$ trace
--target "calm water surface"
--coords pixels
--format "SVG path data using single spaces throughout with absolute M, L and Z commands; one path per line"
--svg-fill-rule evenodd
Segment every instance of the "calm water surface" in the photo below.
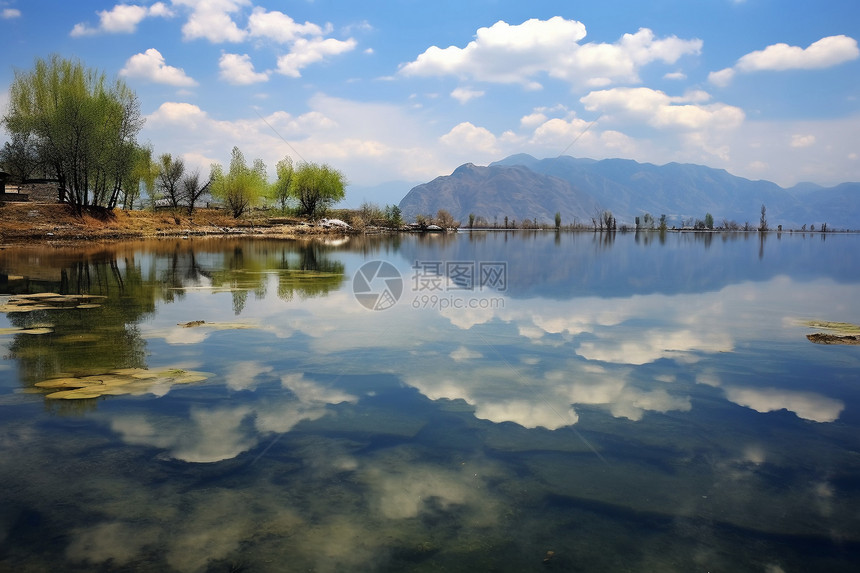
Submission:
M 0 571 L 763 571 L 855 571 L 860 561 L 860 347 L 812 344 L 810 320 L 860 323 L 860 236 L 807 234 L 757 235 L 487 233 L 469 235 L 364 237 L 317 243 L 211 239 L 65 248 L 6 247 L 0 255 L 0 490 Z M 99 298 L 23 298 L 32 293 L 89 294 Z

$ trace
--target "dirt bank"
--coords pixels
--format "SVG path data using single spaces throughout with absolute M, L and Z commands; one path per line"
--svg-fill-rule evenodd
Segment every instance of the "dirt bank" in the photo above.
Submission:
M 109 241 L 141 238 L 216 235 L 238 235 L 292 238 L 312 235 L 337 234 L 334 230 L 319 228 L 297 219 L 274 218 L 262 213 L 255 213 L 239 219 L 234 219 L 222 211 L 206 209 L 195 210 L 192 218 L 184 213 L 115 210 L 110 212 L 102 210 L 91 210 L 78 217 L 68 205 L 32 203 L 8 203 L 0 206 L 0 244 L 41 243 L 64 243 L 82 241 Z

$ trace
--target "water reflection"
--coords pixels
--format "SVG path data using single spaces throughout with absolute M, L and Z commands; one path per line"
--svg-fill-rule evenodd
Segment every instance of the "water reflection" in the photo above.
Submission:
M 617 233 L 610 239 L 595 233 L 501 233 L 353 238 L 342 244 L 229 240 L 171 241 L 90 251 L 0 251 L 5 291 L 84 292 L 106 296 L 101 307 L 9 313 L 5 319 L 13 329 L 51 324 L 46 335 L 0 330 L 6 356 L 0 367 L 0 478 L 5 487 L 0 510 L 0 567 L 22 563 L 34 570 L 113 568 L 178 571 L 311 569 L 320 571 L 453 569 L 666 570 L 850 570 L 860 555 L 856 506 L 858 404 L 856 347 L 825 347 L 807 342 L 805 321 L 815 318 L 858 322 L 856 237 L 832 237 L 825 243 L 784 235 L 778 240 L 699 234 Z M 367 311 L 350 292 L 351 276 L 367 260 L 389 260 L 408 280 L 416 261 L 506 261 L 509 287 L 499 306 L 464 309 L 415 309 L 411 290 L 389 311 Z M 128 366 L 199 369 L 213 374 L 206 381 L 144 396 L 110 396 L 68 405 L 66 418 L 44 413 L 42 396 L 21 392 L 47 376 Z

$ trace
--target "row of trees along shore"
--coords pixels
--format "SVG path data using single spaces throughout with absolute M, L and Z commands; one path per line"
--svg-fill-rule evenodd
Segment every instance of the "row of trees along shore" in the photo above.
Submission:
M 657 220 L 649 213 L 634 218 L 634 225 L 619 224 L 610 210 L 597 210 L 591 218 L 590 223 L 575 219 L 571 224 L 563 225 L 561 213 L 556 211 L 553 224 L 540 222 L 536 219 L 524 218 L 520 220 L 506 216 L 501 219 L 495 216 L 492 222 L 481 216 L 470 213 L 467 228 L 473 229 L 529 229 L 582 230 L 606 232 L 621 231 L 659 231 L 664 232 L 670 229 L 675 230 L 714 231 L 751 231 L 766 232 L 770 230 L 766 214 L 766 205 L 761 205 L 759 224 L 755 226 L 748 222 L 741 224 L 733 220 L 723 219 L 720 223 L 716 223 L 714 217 L 707 212 L 702 220 L 691 217 L 681 219 L 680 226 L 669 226 L 667 215 L 663 213 Z M 440 209 L 440 217 L 432 218 L 420 215 L 416 219 L 439 221 L 444 220 L 441 215 L 448 212 Z M 819 228 L 820 232 L 828 232 L 827 223 L 822 223 Z M 803 232 L 808 231 L 805 223 L 799 230 Z M 815 224 L 808 226 L 811 232 L 815 232 Z M 783 231 L 782 225 L 778 225 L 776 231 Z M 455 223 L 452 227 L 459 227 L 459 223 Z
M 15 70 L 8 107 L 1 123 L 11 137 L 0 151 L 0 166 L 20 183 L 38 175 L 58 181 L 59 201 L 69 204 L 78 214 L 89 208 L 113 209 L 119 206 L 128 210 L 136 206 L 163 207 L 190 214 L 209 194 L 235 217 L 240 217 L 252 207 L 268 204 L 288 213 L 315 218 L 323 215 L 330 206 L 344 198 L 346 182 L 341 172 L 326 165 L 305 162 L 295 165 L 289 156 L 276 164 L 276 181 L 269 183 L 266 167 L 262 160 L 256 159 L 249 165 L 238 147 L 233 148 L 229 167 L 212 164 L 208 176 L 203 176 L 198 169 L 189 169 L 181 157 L 166 153 L 155 156 L 151 145 L 138 143 L 137 137 L 144 124 L 137 95 L 121 79 L 110 79 L 103 73 L 86 67 L 79 61 L 53 55 L 46 59 L 37 58 L 32 70 Z M 144 202 L 142 189 L 146 190 L 147 198 Z

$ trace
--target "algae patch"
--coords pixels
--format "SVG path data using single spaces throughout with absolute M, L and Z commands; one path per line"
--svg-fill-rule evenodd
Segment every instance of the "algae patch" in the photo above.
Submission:
M 162 394 L 173 385 L 182 384 L 189 384 L 206 380 L 212 374 L 173 368 L 158 370 L 151 370 L 140 368 L 129 368 L 112 370 L 102 374 L 81 376 L 69 376 L 52 378 L 36 383 L 35 387 L 50 392 L 44 397 L 52 399 L 90 399 L 110 395 L 139 395 L 149 393 Z
M 860 345 L 860 326 L 851 323 L 813 320 L 814 321 L 807 321 L 804 325 L 814 328 L 824 329 L 831 332 L 818 332 L 807 335 L 807 339 L 816 344 L 837 345 Z
M 36 293 L 11 296 L 0 305 L 0 312 L 8 313 L 17 312 L 29 312 L 45 310 L 68 309 L 87 309 L 101 306 L 98 301 L 107 297 L 102 296 L 85 294 L 71 295 L 63 295 L 52 293 Z

